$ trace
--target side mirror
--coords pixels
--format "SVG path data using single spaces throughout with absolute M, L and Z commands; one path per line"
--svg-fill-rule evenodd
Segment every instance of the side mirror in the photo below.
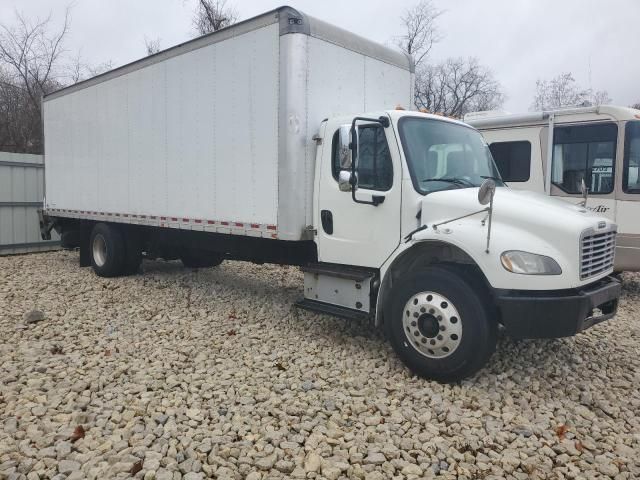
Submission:
M 584 207 L 586 206 L 588 198 L 588 189 L 586 185 L 585 180 L 583 177 L 581 180 L 581 193 L 583 200 L 579 204 Z
M 495 193 L 496 187 L 495 181 L 492 179 L 485 179 L 481 185 L 478 192 L 478 200 L 481 205 L 485 205 L 489 204 L 492 200 Z
M 350 133 L 351 125 L 343 125 L 339 127 L 338 142 L 338 152 L 340 167 L 341 170 L 350 170 L 352 165 L 352 152 L 350 146 L 351 141 L 350 138 L 351 137 Z
M 338 182 L 340 191 L 349 192 L 356 188 L 357 188 L 357 178 L 353 173 L 353 159 L 351 139 L 351 125 L 348 124 L 340 126 L 338 136 L 338 152 L 340 167 Z
M 351 170 L 341 170 L 339 173 L 338 182 L 339 186 L 339 190 L 343 192 L 349 192 L 352 190 L 352 186 L 357 186 L 357 176 L 355 182 L 352 181 L 353 177 Z

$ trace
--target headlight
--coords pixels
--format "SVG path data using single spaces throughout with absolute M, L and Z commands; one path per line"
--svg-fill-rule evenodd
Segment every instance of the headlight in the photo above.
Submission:
M 504 268 L 512 273 L 534 275 L 560 275 L 562 271 L 558 263 L 552 258 L 547 256 L 535 254 L 527 252 L 526 251 L 506 251 L 501 254 L 501 262 Z

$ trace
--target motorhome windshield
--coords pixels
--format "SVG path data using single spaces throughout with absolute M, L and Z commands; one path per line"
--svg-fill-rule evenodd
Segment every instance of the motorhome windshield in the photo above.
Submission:
M 399 122 L 399 132 L 414 186 L 419 193 L 424 194 L 447 189 L 477 187 L 487 178 L 493 178 L 498 186 L 504 186 L 485 140 L 479 132 L 466 126 L 448 122 L 416 117 L 402 117 Z
M 631 121 L 626 124 L 625 135 L 625 148 L 624 159 L 623 182 L 623 192 L 633 194 L 640 194 L 640 121 Z

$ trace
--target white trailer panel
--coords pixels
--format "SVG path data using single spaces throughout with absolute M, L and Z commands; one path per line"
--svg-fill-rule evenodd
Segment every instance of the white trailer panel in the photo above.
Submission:
M 406 56 L 304 15 L 286 6 L 216 33 L 199 38 L 45 97 L 44 113 L 47 172 L 46 207 L 51 216 L 98 219 L 181 228 L 299 240 L 307 238 L 307 226 L 312 223 L 312 192 L 315 152 L 313 136 L 326 116 L 385 109 L 411 104 L 412 64 Z

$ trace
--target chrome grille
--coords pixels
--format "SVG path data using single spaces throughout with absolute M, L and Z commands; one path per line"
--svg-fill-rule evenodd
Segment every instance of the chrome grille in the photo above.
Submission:
M 583 280 L 595 276 L 608 270 L 613 267 L 614 261 L 616 242 L 616 230 L 596 233 L 592 230 L 588 230 L 583 233 L 581 241 L 581 259 L 580 278 Z

